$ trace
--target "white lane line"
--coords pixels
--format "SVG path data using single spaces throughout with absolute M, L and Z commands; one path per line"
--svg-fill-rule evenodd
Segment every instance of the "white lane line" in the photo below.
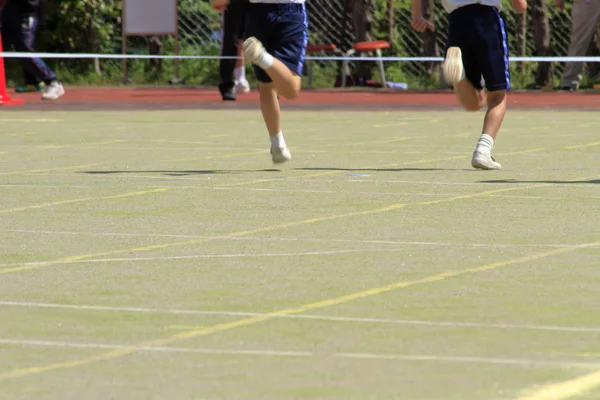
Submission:
M 599 363 L 571 361 L 554 361 L 530 359 L 519 359 L 465 356 L 420 355 L 398 354 L 352 353 L 320 353 L 304 351 L 294 351 L 262 349 L 248 350 L 220 349 L 173 347 L 162 347 L 156 346 L 140 347 L 116 344 L 80 343 L 34 340 L 0 339 L 0 345 L 70 348 L 101 349 L 135 349 L 139 351 L 171 353 L 223 355 L 232 356 L 257 356 L 280 357 L 309 357 L 354 359 L 384 361 L 416 361 L 442 363 L 460 363 L 506 365 L 530 367 L 579 368 L 592 369 L 600 367 Z
M 456 247 L 497 248 L 559 248 L 572 246 L 577 248 L 579 244 L 524 244 L 476 243 L 442 242 L 408 241 L 386 240 L 363 240 L 341 239 L 324 239 L 302 238 L 278 237 L 265 236 L 257 237 L 240 237 L 224 238 L 217 236 L 192 235 L 170 234 L 136 233 L 81 232 L 61 231 L 27 230 L 0 230 L 0 234 L 7 233 L 18 233 L 42 235 L 86 236 L 99 237 L 153 237 L 172 238 L 195 239 L 211 239 L 232 240 L 249 241 L 270 242 L 277 241 L 329 243 L 352 243 L 383 244 L 409 246 Z M 589 246 L 586 248 L 594 248 L 599 246 Z
M 91 186 L 75 185 L 68 184 L 58 185 L 51 185 L 19 184 L 1 184 L 0 187 L 5 188 L 30 188 L 34 189 L 41 188 L 59 188 L 63 189 L 68 188 L 91 188 Z
M 308 193 L 323 194 L 340 194 L 340 191 L 332 190 L 289 189 L 274 188 L 276 189 L 264 188 L 236 187 L 210 186 L 195 186 L 173 185 L 150 185 L 150 188 L 188 189 L 207 190 L 226 190 L 249 191 L 276 192 Z M 456 193 L 436 192 L 438 193 L 406 192 L 362 191 L 354 191 L 353 189 L 352 194 L 357 195 L 379 195 L 408 196 L 422 197 L 426 196 L 437 197 L 457 196 L 466 194 L 464 192 Z M 597 197 L 591 196 L 583 196 L 579 197 L 567 196 L 560 197 L 554 196 L 539 196 L 517 195 L 498 195 L 490 194 L 483 197 L 504 198 L 508 198 L 531 199 L 536 200 L 540 199 L 545 200 L 558 200 L 562 201 L 567 200 L 595 199 Z
M 317 320 L 333 322 L 349 322 L 379 324 L 424 326 L 435 327 L 463 328 L 507 330 L 523 330 L 592 333 L 600 333 L 600 327 L 565 326 L 523 324 L 495 323 L 486 323 L 447 321 L 405 320 L 374 318 L 344 317 L 320 315 L 296 314 L 294 315 L 279 315 L 274 318 Z M 122 307 L 91 305 L 75 305 L 16 301 L 0 301 L 0 306 L 11 307 L 33 308 L 66 309 L 97 311 L 165 314 L 184 315 L 215 316 L 250 317 L 258 317 L 272 314 L 264 313 L 229 311 L 197 310 L 163 309 L 136 307 Z
M 340 250 L 305 252 L 285 253 L 264 253 L 216 254 L 205 254 L 178 256 L 150 257 L 111 258 L 105 258 L 65 261 L 61 264 L 107 263 L 114 262 L 133 262 L 146 261 L 198 259 L 223 258 L 252 258 L 275 257 L 294 257 L 309 256 L 332 255 L 352 253 L 383 252 L 388 252 L 401 251 L 401 249 L 393 249 L 362 249 Z M 0 264 L 0 268 L 25 266 L 46 265 L 47 261 L 39 262 L 11 263 Z

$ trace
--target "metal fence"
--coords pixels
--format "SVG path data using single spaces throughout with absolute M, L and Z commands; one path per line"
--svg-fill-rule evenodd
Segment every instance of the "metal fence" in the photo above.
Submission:
M 410 6 L 407 1 L 397 0 L 359 0 L 369 3 L 370 11 L 367 23 L 367 27 L 373 38 L 386 40 L 393 44 L 391 48 L 385 51 L 385 55 L 396 56 L 442 56 L 446 40 L 447 16 L 439 0 L 433 1 L 430 19 L 435 20 L 436 30 L 427 37 L 413 31 L 410 27 Z M 549 0 L 532 1 L 528 11 L 524 16 L 518 16 L 507 9 L 505 13 L 506 25 L 510 40 L 511 55 L 526 56 L 543 55 L 566 56 L 568 52 L 571 26 L 570 6 L 567 4 L 565 9 L 559 9 Z M 309 32 L 310 42 L 314 44 L 334 44 L 341 50 L 348 50 L 356 39 L 353 24 L 351 1 L 341 0 L 307 0 L 310 28 Z M 185 3 L 185 7 L 180 7 L 180 34 L 183 50 L 187 47 L 189 51 L 202 53 L 209 46 L 217 44 L 220 39 L 220 13 L 211 9 L 208 0 Z M 420 62 L 386 63 L 386 72 L 390 80 L 411 82 L 412 87 L 438 85 L 437 80 L 428 79 L 436 72 L 436 65 L 427 64 Z M 511 66 L 523 85 L 534 82 L 537 63 L 521 63 Z M 550 44 L 548 51 L 543 53 L 543 36 L 536 33 L 537 28 L 544 25 L 544 15 L 547 16 Z M 557 83 L 563 66 L 559 63 L 555 63 L 550 70 L 550 83 Z M 598 34 L 590 50 L 591 54 L 598 55 Z M 332 63 L 320 63 L 322 67 L 330 67 Z M 389 3 L 393 5 L 393 14 L 388 9 Z M 591 66 L 594 74 L 596 69 Z

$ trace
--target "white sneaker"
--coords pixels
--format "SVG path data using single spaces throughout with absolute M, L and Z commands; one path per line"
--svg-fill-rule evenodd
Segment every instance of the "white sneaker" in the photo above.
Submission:
M 47 85 L 46 89 L 42 94 L 42 96 L 41 96 L 43 100 L 56 100 L 61 97 L 65 94 L 65 91 L 61 83 L 57 81 L 53 81 L 51 84 Z
M 255 64 L 260 60 L 264 53 L 265 49 L 263 45 L 259 40 L 254 37 L 250 37 L 243 42 L 244 59 L 254 64 Z
M 250 90 L 250 86 L 247 80 L 245 79 L 241 79 L 243 80 L 236 81 L 235 84 L 236 93 L 248 93 Z
M 478 151 L 475 151 L 471 161 L 471 165 L 475 168 L 483 169 L 488 170 L 498 170 L 502 168 L 501 164 L 495 161 L 495 160 L 491 154 Z
M 458 84 L 465 77 L 464 68 L 462 60 L 462 53 L 460 47 L 450 47 L 447 52 L 445 60 L 443 66 L 443 74 L 446 81 L 448 85 L 454 86 Z
M 272 156 L 272 160 L 274 164 L 281 164 L 291 160 L 291 154 L 288 148 L 286 147 L 280 148 L 282 147 L 272 147 L 270 151 Z

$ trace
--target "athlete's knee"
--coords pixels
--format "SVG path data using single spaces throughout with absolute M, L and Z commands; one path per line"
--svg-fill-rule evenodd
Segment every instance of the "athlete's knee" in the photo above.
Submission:
M 507 91 L 505 90 L 497 90 L 499 91 L 494 91 L 488 92 L 487 97 L 487 102 L 488 108 L 491 108 L 499 105 L 505 102 L 506 100 Z
M 462 105 L 465 110 L 470 112 L 474 112 L 479 111 L 486 105 L 486 93 L 482 90 L 477 90 L 473 97 L 468 98 L 468 101 L 463 101 Z
M 301 79 L 299 75 L 294 75 L 293 79 L 288 82 L 290 84 L 278 88 L 280 94 L 285 98 L 291 100 L 297 98 L 299 93 L 301 89 Z
M 300 91 L 300 88 L 290 87 L 292 88 L 286 88 L 278 92 L 285 98 L 289 100 L 292 100 L 297 98 Z

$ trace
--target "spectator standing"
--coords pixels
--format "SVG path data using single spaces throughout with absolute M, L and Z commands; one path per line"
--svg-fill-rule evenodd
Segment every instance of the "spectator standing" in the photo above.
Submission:
M 571 11 L 572 21 L 572 28 L 568 56 L 571 57 L 578 57 L 585 56 L 591 41 L 596 31 L 596 27 L 600 20 L 600 0 L 574 0 Z M 560 90 L 578 91 L 583 75 L 584 63 L 580 62 L 567 62 L 561 79 Z M 564 9 L 564 0 L 556 0 L 556 6 L 561 9 Z
M 40 19 L 42 7 L 42 0 L 7 0 L 2 12 L 2 38 L 8 44 L 12 44 L 17 52 L 31 53 L 35 52 L 34 47 L 35 34 Z M 42 99 L 47 100 L 56 100 L 65 94 L 64 88 L 55 75 L 41 58 L 21 58 L 20 60 L 24 70 L 29 74 L 31 80 L 45 83 L 46 88 L 42 94 Z

